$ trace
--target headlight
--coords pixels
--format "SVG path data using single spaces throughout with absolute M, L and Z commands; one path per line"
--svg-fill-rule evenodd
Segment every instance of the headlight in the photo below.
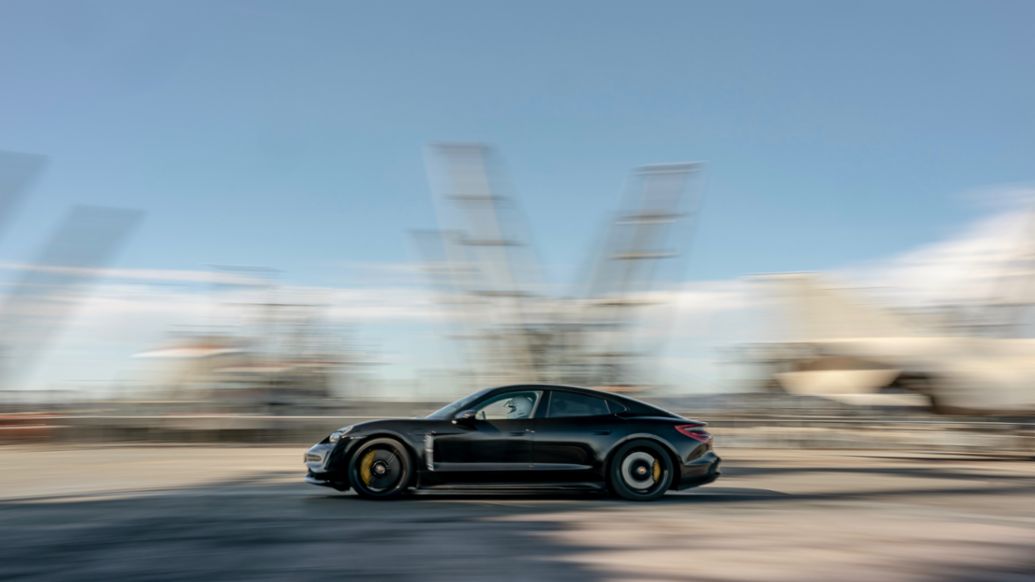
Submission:
M 342 428 L 338 430 L 331 433 L 328 438 L 329 443 L 336 443 L 340 440 L 342 436 L 348 433 L 352 429 L 351 425 Z

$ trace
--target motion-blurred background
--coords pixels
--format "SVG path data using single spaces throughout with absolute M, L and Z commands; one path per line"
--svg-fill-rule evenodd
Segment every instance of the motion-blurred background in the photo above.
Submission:
M 723 448 L 754 459 L 817 449 L 1030 460 L 1035 453 L 1035 65 L 1035 5 L 1028 2 L 527 2 L 7 1 L 0 4 L 0 436 L 12 474 L 36 455 L 84 447 L 195 443 L 273 451 L 317 440 L 337 426 L 365 418 L 418 415 L 481 387 L 524 382 L 576 384 L 623 392 L 709 422 Z M 3 483 L 0 498 L 30 498 L 35 484 Z M 63 461 L 46 467 L 51 479 L 70 484 Z M 181 474 L 210 475 L 186 460 Z M 811 575 L 788 563 L 789 578 Z

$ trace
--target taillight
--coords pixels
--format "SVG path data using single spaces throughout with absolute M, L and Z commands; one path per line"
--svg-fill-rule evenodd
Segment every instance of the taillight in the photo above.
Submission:
M 712 436 L 702 428 L 702 425 L 694 424 L 686 424 L 684 425 L 676 425 L 674 428 L 681 434 L 702 443 L 710 442 Z

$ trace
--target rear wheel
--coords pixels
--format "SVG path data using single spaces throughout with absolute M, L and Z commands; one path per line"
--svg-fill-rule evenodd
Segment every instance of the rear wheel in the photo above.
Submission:
M 360 497 L 375 499 L 389 499 L 398 497 L 407 489 L 413 474 L 413 465 L 409 453 L 399 441 L 391 438 L 377 438 L 362 444 L 352 457 L 349 466 L 349 478 L 352 486 Z
M 608 483 L 612 491 L 624 499 L 639 501 L 647 501 L 656 499 L 664 495 L 673 482 L 673 466 L 669 455 L 661 446 L 650 441 L 643 440 L 630 442 L 620 447 L 612 457 L 608 474 Z

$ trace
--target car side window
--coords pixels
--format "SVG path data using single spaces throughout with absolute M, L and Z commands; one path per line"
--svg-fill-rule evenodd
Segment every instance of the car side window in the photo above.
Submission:
M 608 415 L 610 413 L 606 400 L 597 397 L 570 392 L 555 391 L 551 394 L 547 414 L 547 418 L 556 418 L 590 416 Z
M 517 391 L 498 395 L 479 405 L 475 417 L 480 420 L 518 420 L 531 418 L 541 395 L 541 391 Z

